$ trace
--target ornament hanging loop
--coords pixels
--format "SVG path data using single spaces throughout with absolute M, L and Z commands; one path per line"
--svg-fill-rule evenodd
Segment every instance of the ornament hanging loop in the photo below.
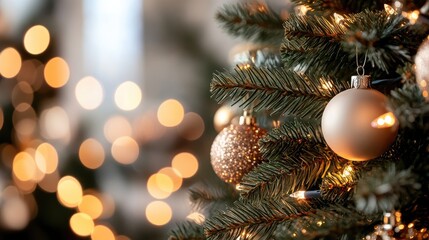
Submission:
M 371 76 L 369 75 L 365 75 L 365 66 L 367 58 L 367 55 L 368 51 L 365 52 L 365 54 L 364 61 L 362 65 L 359 64 L 358 48 L 356 44 L 356 63 L 357 67 L 356 69 L 357 75 L 352 76 L 351 79 L 351 87 L 354 88 L 363 89 L 370 88 L 371 78 Z
M 359 63 L 359 58 L 358 47 L 356 44 L 356 67 L 357 65 L 356 71 L 359 76 L 364 76 L 365 74 L 365 70 L 364 68 L 366 63 L 368 52 L 368 50 L 365 52 L 364 61 L 361 66 Z

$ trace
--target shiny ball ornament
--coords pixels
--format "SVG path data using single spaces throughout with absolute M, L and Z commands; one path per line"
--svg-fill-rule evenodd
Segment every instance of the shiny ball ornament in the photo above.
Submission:
M 429 67 L 428 69 L 429 63 L 429 36 L 422 44 L 419 48 L 415 58 L 416 72 L 416 77 L 417 83 L 421 90 L 423 95 L 427 102 L 429 99 Z
M 232 124 L 222 130 L 216 137 L 212 145 L 210 154 L 212 167 L 217 175 L 225 182 L 234 184 L 238 184 L 244 175 L 253 169 L 257 165 L 262 162 L 262 158 L 259 149 L 258 141 L 266 134 L 266 130 L 257 126 L 253 117 L 245 116 L 240 118 L 239 124 Z
M 366 88 L 353 88 L 342 92 L 333 97 L 324 110 L 322 118 L 322 130 L 324 138 L 330 148 L 338 155 L 349 160 L 356 161 L 363 161 L 372 159 L 377 157 L 384 153 L 396 138 L 398 129 L 398 122 L 395 117 L 387 108 L 387 97 L 381 93 L 375 90 Z

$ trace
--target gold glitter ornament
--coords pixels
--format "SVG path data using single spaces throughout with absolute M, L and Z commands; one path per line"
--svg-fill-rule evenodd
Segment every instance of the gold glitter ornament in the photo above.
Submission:
M 246 111 L 240 119 L 239 124 L 232 124 L 222 130 L 215 139 L 212 145 L 210 154 L 211 158 L 211 163 L 216 174 L 225 182 L 235 184 L 239 183 L 243 176 L 254 168 L 258 164 L 262 161 L 262 158 L 259 149 L 258 141 L 266 134 L 266 130 L 257 126 L 253 117 L 249 116 Z

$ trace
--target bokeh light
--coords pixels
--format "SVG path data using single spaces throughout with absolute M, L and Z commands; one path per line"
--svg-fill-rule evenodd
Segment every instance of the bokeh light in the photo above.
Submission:
M 65 110 L 58 106 L 56 106 L 42 111 L 40 123 L 43 137 L 50 139 L 68 139 L 70 136 L 70 131 L 69 118 Z
M 192 154 L 187 152 L 183 152 L 178 154 L 172 159 L 172 167 L 178 171 L 184 179 L 185 178 L 189 178 L 191 177 L 197 172 L 198 168 L 198 161 L 196 157 Z
M 101 143 L 95 139 L 91 138 L 89 138 L 82 142 L 79 149 L 79 158 L 82 164 L 86 167 L 90 169 L 96 169 L 100 167 L 104 162 L 105 158 L 105 152 L 103 147 Z
M 26 227 L 30 220 L 30 211 L 24 200 L 18 196 L 9 196 L 11 197 L 6 197 L 2 199 L 2 203 L 0 213 L 0 218 L 3 226 L 11 230 L 20 230 Z
M 133 124 L 134 134 L 138 140 L 142 143 L 146 143 L 151 141 L 155 141 L 161 138 L 165 133 L 167 129 L 167 128 L 160 124 L 157 119 L 156 112 L 146 112 L 141 116 L 134 121 Z
M 33 180 L 23 181 L 19 179 L 14 175 L 12 177 L 14 183 L 17 188 L 19 188 L 20 192 L 26 194 L 32 193 L 36 189 L 37 185 L 36 181 Z
M 41 25 L 36 25 L 27 30 L 26 34 L 25 32 L 23 43 L 24 43 L 24 47 L 30 54 L 37 55 L 43 53 L 47 48 L 49 44 L 50 40 L 50 35 L 48 29 L 45 27 Z
M 179 172 L 175 169 L 171 167 L 166 167 L 159 170 L 158 173 L 163 174 L 169 177 L 171 180 L 173 184 L 172 192 L 173 190 L 173 192 L 178 190 L 182 186 L 183 180 Z
M 116 105 L 122 110 L 126 111 L 130 111 L 135 109 L 136 108 L 140 105 L 142 99 L 142 95 L 140 87 L 135 83 L 130 81 L 126 81 L 119 85 L 115 92 L 115 97 L 114 95 Z
M 151 224 L 158 226 L 162 226 L 166 224 L 171 220 L 172 216 L 172 210 L 170 206 L 166 203 L 161 201 L 154 201 L 150 203 L 149 203 L 145 211 L 147 219 Z
M 65 177 L 61 178 L 58 184 L 57 189 L 57 197 L 61 204 L 65 206 L 70 208 L 77 207 L 80 202 L 82 201 L 83 193 L 81 185 L 77 179 L 71 176 L 63 176 Z
M 104 125 L 104 135 L 109 142 L 112 143 L 117 139 L 120 137 L 127 136 L 131 136 L 132 132 L 132 128 L 130 123 L 129 122 L 124 116 L 117 115 L 109 118 Z
M 118 163 L 125 164 L 131 164 L 135 162 L 138 158 L 139 154 L 139 146 L 137 142 L 132 138 L 128 136 L 124 136 L 117 139 L 113 142 L 111 149 L 111 153 L 113 157 Z
M 12 115 L 12 121 L 15 128 L 15 131 L 19 134 L 25 136 L 29 136 L 33 134 L 36 129 L 37 124 L 36 119 L 37 121 L 37 118 L 35 110 L 31 107 L 27 108 L 23 111 L 17 111 L 15 110 Z
M 75 213 L 70 219 L 69 223 L 71 228 L 74 233 L 80 236 L 89 236 L 94 230 L 94 223 L 92 219 L 88 214 L 84 213 Z
M 85 195 L 84 195 L 81 202 L 79 203 L 78 208 L 79 211 L 88 214 L 92 219 L 96 219 L 100 217 L 103 212 L 103 206 L 101 200 L 96 196 L 91 194 L 87 194 Z
M 36 176 L 36 164 L 33 158 L 29 153 L 25 152 L 19 152 L 15 157 L 13 161 L 13 173 L 17 178 L 18 180 L 23 181 L 28 181 L 33 180 Z
M 50 174 L 46 174 L 43 179 L 39 182 L 38 183 L 39 187 L 43 190 L 50 193 L 55 193 L 57 190 L 57 186 L 60 179 L 60 176 L 58 172 L 56 171 Z
M 157 199 L 164 199 L 170 196 L 174 189 L 174 184 L 172 179 L 167 175 L 159 173 L 154 173 L 156 174 L 151 175 L 148 180 L 147 183 L 147 187 L 149 194 L 153 197 Z
M 33 101 L 33 90 L 30 84 L 26 82 L 18 82 L 20 83 L 16 84 L 12 91 L 12 96 L 11 100 L 12 104 L 17 111 L 22 111 L 20 112 L 27 110 L 31 105 Z
M 54 172 L 57 168 L 58 164 L 58 154 L 55 148 L 55 147 L 50 144 L 45 142 L 45 143 L 40 144 L 37 148 L 35 154 L 35 161 L 39 170 L 46 174 L 50 174 Z
M 183 121 L 184 115 L 184 109 L 181 103 L 178 101 L 174 99 L 169 99 L 160 104 L 157 113 L 158 120 L 163 126 L 170 127 L 174 127 L 178 125 Z
M 94 240 L 115 240 L 115 236 L 111 229 L 106 226 L 102 225 L 98 225 L 94 227 L 94 230 L 92 234 L 91 235 L 91 239 Z
M 11 47 L 9 47 L 0 52 L 0 73 L 3 77 L 8 78 L 12 78 L 16 76 L 19 72 L 21 68 L 22 64 L 21 56 L 17 50 Z
M 1 159 L 4 165 L 9 168 L 12 168 L 14 158 L 18 152 L 18 151 L 14 145 L 10 144 L 2 144 L 1 147 Z
M 46 83 L 50 86 L 54 88 L 59 88 L 65 85 L 68 81 L 70 76 L 70 72 L 69 67 L 66 61 L 63 59 L 59 57 L 54 57 L 47 62 L 44 69 L 44 75 Z
M 16 79 L 20 82 L 25 82 L 31 85 L 33 90 L 34 91 L 38 91 L 42 85 L 44 81 L 44 65 L 39 61 L 35 59 L 31 59 L 27 60 L 23 60 L 21 68 L 20 70 L 16 77 Z
M 182 137 L 186 139 L 191 141 L 196 140 L 201 137 L 204 132 L 205 128 L 204 120 L 202 118 L 199 114 L 193 112 L 189 112 L 184 115 L 184 118 L 182 123 L 181 124 L 181 128 L 182 134 L 181 132 Z
M 97 108 L 98 107 L 99 107 L 103 100 L 103 90 L 102 86 L 98 81 L 98 80 L 93 77 L 89 76 L 82 78 L 77 84 L 75 90 L 75 95 L 77 100 L 81 107 L 88 110 L 92 110 Z

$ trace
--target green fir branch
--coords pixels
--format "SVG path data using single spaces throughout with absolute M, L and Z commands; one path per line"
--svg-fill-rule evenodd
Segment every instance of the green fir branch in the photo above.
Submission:
M 355 64 L 348 58 L 348 54 L 342 50 L 341 42 L 343 37 L 346 32 L 346 28 L 338 24 L 333 20 L 332 16 L 328 18 L 310 15 L 302 16 L 291 15 L 284 23 L 285 31 L 285 37 L 281 48 L 282 60 L 286 68 L 293 69 L 312 74 L 318 74 L 322 73 L 333 76 L 341 76 L 354 70 Z M 346 79 L 338 79 L 343 81 Z
M 177 225 L 176 228 L 172 229 L 169 233 L 169 240 L 205 240 L 206 238 L 204 234 L 204 230 L 202 226 L 198 224 L 193 221 L 184 221 Z
M 399 121 L 402 128 L 421 129 L 428 130 L 429 114 L 429 104 L 427 103 L 422 95 L 420 88 L 416 84 L 412 84 L 408 83 L 410 84 L 406 84 L 401 88 L 396 89 L 392 91 L 389 99 L 389 103 L 392 109 Z
M 299 190 L 304 190 L 308 189 L 327 173 L 331 166 L 335 166 L 336 156 L 325 148 L 318 148 L 313 147 L 306 149 L 301 149 L 300 154 L 288 155 L 283 159 L 275 161 L 271 161 L 262 163 L 252 171 L 244 176 L 239 186 L 241 197 L 244 201 L 261 201 L 264 199 L 277 199 L 285 195 L 287 195 Z
M 327 103 L 331 98 L 346 88 L 347 84 L 335 84 L 330 78 L 324 77 L 311 77 L 281 68 L 276 69 L 256 68 L 235 69 L 235 71 L 230 73 L 226 72 L 219 72 L 214 74 L 211 84 L 211 88 L 212 98 L 221 103 L 227 100 L 231 100 L 234 104 L 241 103 L 240 107 L 246 107 L 252 105 L 256 111 L 263 109 L 270 109 L 271 114 L 279 114 L 295 115 L 302 118 L 320 118 Z
M 348 28 L 347 34 L 344 37 L 343 46 L 345 51 L 349 53 L 350 59 L 354 59 L 357 47 L 361 56 L 367 53 L 367 59 L 372 68 L 379 69 L 387 73 L 391 73 L 395 72 L 397 68 L 411 61 L 411 57 L 420 43 L 416 38 L 416 34 L 411 29 L 406 19 L 399 14 L 391 15 L 384 11 L 372 11 L 366 10 L 360 13 L 348 16 L 346 20 Z
M 221 182 L 214 184 L 200 183 L 193 186 L 189 189 L 190 196 L 191 206 L 193 210 L 202 214 L 207 217 L 210 217 L 214 212 L 227 207 L 228 206 L 238 199 L 238 194 L 234 188 L 229 184 Z
M 276 128 L 270 131 L 265 137 L 260 140 L 260 151 L 264 159 L 268 159 L 273 160 L 279 157 L 285 153 L 292 153 L 297 151 L 303 143 L 308 144 L 317 144 L 326 145 L 321 128 L 320 121 L 316 120 L 300 119 L 295 118 L 291 117 L 292 118 L 286 118 L 284 122 L 280 128 Z
M 409 169 L 400 171 L 396 170 L 395 165 L 391 164 L 386 168 L 375 168 L 364 176 L 358 183 L 355 198 L 356 208 L 367 213 L 383 212 L 388 212 L 410 203 L 417 198 L 421 185 L 417 180 L 415 173 Z
M 357 236 L 363 237 L 373 230 L 372 224 L 382 216 L 378 215 L 366 216 L 352 208 L 343 206 L 339 204 L 331 204 L 324 208 L 317 209 L 309 214 L 293 221 L 280 224 L 274 234 L 274 238 L 277 240 L 298 239 L 296 240 L 323 239 L 337 239 L 339 235 L 344 237 L 341 239 L 348 239 L 347 236 L 352 235 L 352 239 L 359 239 Z
M 263 4 L 255 2 L 256 3 L 234 4 L 227 5 L 218 11 L 216 17 L 217 21 L 221 23 L 222 28 L 226 30 L 230 34 L 237 37 L 241 37 L 247 40 L 274 44 L 276 45 L 281 43 L 284 32 L 282 25 L 283 21 L 280 16 Z
M 234 239 L 269 239 L 272 234 L 276 229 L 279 223 L 299 218 L 324 204 L 319 201 L 301 201 L 291 198 L 284 198 L 286 199 L 274 200 L 269 200 L 265 201 L 261 204 L 244 203 L 239 201 L 235 202 L 233 206 L 206 221 L 204 225 L 205 233 L 209 240 Z
M 389 0 L 363 1 L 349 0 L 320 0 L 316 1 L 312 0 L 291 0 L 297 5 L 304 5 L 310 7 L 314 11 L 319 13 L 323 13 L 325 15 L 331 15 L 334 13 L 342 14 L 351 13 L 357 13 L 362 11 L 365 9 L 379 10 L 383 10 L 385 4 L 390 4 L 393 2 Z

